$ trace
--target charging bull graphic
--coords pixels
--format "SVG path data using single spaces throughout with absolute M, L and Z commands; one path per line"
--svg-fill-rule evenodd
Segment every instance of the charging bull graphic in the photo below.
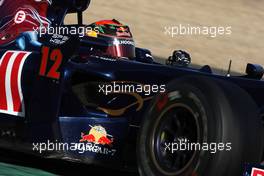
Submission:
M 90 125 L 91 128 L 88 134 L 81 133 L 81 137 L 80 142 L 89 142 L 97 144 L 105 145 L 109 145 L 110 146 L 113 142 L 113 136 L 109 135 L 105 129 L 101 126 L 100 125 L 96 126 L 92 126 Z

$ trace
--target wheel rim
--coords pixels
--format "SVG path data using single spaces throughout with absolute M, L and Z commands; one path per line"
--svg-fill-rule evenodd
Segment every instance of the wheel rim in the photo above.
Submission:
M 195 156 L 196 151 L 190 150 L 180 151 L 179 148 L 180 140 L 183 142 L 193 143 L 197 143 L 200 135 L 199 130 L 199 125 L 197 117 L 190 107 L 186 105 L 182 104 L 174 104 L 169 107 L 162 112 L 155 124 L 153 134 L 151 138 L 151 145 L 152 156 L 154 160 L 154 163 L 160 172 L 166 175 L 178 175 L 185 171 L 192 162 Z M 172 145 L 174 142 L 174 150 L 178 145 L 178 150 L 172 151 Z M 170 145 L 170 149 L 169 151 L 168 145 Z

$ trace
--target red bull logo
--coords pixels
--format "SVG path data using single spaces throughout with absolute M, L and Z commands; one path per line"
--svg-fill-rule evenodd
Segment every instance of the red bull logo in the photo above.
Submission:
M 117 30 L 117 31 L 122 32 L 126 32 L 126 29 L 123 27 L 119 27 Z
M 102 145 L 111 145 L 113 142 L 113 136 L 109 135 L 105 129 L 105 128 L 99 125 L 97 126 L 90 126 L 91 128 L 88 134 L 82 133 L 81 132 L 81 137 L 80 142 L 89 142 Z
M 118 29 L 117 27 L 117 32 L 116 33 L 118 37 L 131 37 L 131 33 L 129 32 L 128 28 L 123 27 L 119 27 Z

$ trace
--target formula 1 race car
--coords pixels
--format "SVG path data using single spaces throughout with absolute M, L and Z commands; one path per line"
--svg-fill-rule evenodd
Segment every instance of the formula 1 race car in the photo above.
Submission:
M 191 58 L 188 53 L 180 50 L 174 52 L 165 65 L 155 62 L 149 50 L 136 47 L 129 26 L 123 24 L 116 20 L 105 20 L 86 25 L 82 23 L 82 12 L 88 8 L 90 0 L 0 0 L 0 6 L 0 142 L 1 148 L 13 150 L 40 156 L 46 158 L 53 158 L 98 165 L 134 172 L 138 172 L 143 176 L 197 176 L 235 176 L 242 175 L 245 164 L 260 164 L 263 160 L 263 148 L 264 86 L 262 79 L 264 71 L 261 66 L 254 64 L 248 64 L 246 74 L 242 76 L 223 76 L 214 74 L 209 66 L 203 66 L 200 70 L 190 67 Z M 70 25 L 64 25 L 64 16 L 69 13 L 77 13 L 78 24 Z

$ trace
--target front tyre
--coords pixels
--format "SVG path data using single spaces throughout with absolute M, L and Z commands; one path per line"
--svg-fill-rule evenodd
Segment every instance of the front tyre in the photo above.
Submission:
M 137 148 L 139 172 L 143 176 L 237 176 L 242 175 L 243 170 L 245 163 L 259 163 L 261 160 L 263 144 L 262 141 L 263 136 L 262 132 L 261 119 L 258 113 L 258 108 L 250 96 L 244 90 L 230 82 L 211 78 L 194 76 L 180 79 L 172 82 L 167 85 L 166 93 L 156 96 L 152 102 L 144 117 L 139 134 Z

